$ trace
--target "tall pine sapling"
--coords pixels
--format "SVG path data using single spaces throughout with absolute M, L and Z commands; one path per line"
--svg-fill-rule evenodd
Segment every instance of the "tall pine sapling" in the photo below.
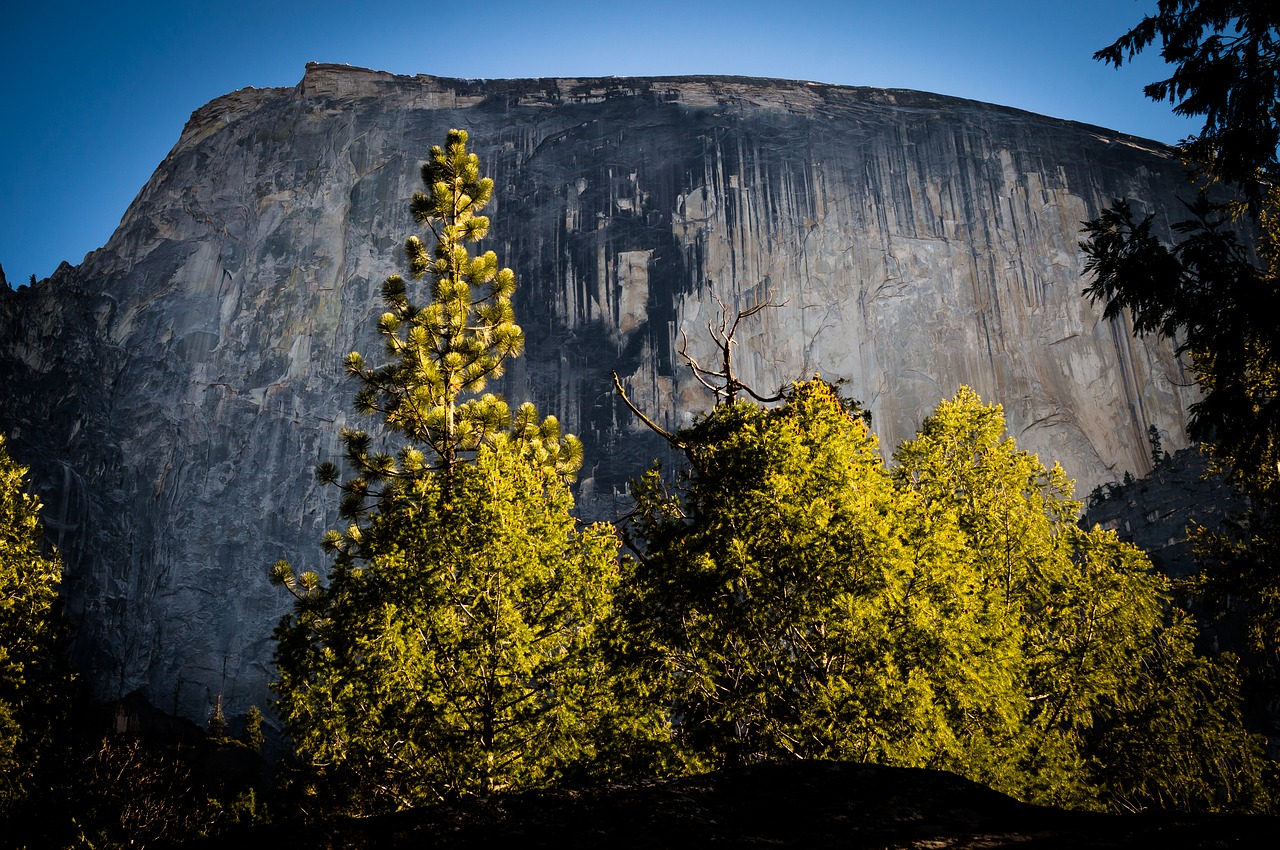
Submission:
M 607 608 L 616 578 L 616 537 L 608 526 L 577 527 L 568 482 L 581 464 L 581 445 L 528 403 L 512 414 L 501 397 L 480 393 L 524 343 L 511 306 L 516 277 L 490 251 L 473 258 L 466 246 L 485 237 L 490 221 L 478 213 L 492 197 L 492 180 L 479 177 L 479 159 L 466 151 L 467 133 L 454 129 L 421 170 L 428 192 L 413 196 L 412 215 L 437 238 L 431 253 L 416 236 L 405 243 L 414 278 L 430 277 L 432 301 L 423 307 L 412 302 L 405 280 L 394 274 L 383 286 L 388 309 L 377 325 L 386 342 L 387 365 L 369 368 L 358 353 L 347 358 L 348 372 L 359 380 L 356 411 L 379 416 L 389 431 L 408 438 L 398 453 L 376 451 L 369 433 L 350 429 L 341 434 L 356 477 L 340 484 L 336 464 L 322 464 L 317 477 L 342 487 L 341 515 L 352 522 L 345 533 L 328 532 L 323 545 L 336 556 L 327 581 L 279 562 L 272 577 L 296 596 L 295 610 L 277 627 L 278 710 L 317 791 L 328 793 L 337 807 L 361 814 L 412 806 L 438 799 L 537 786 L 592 767 L 600 729 L 618 726 L 592 645 L 595 623 Z
M 430 277 L 432 301 L 423 307 L 411 301 L 403 277 L 391 274 L 382 287 L 387 308 L 377 325 L 384 338 L 388 364 L 373 369 L 357 351 L 347 357 L 346 368 L 362 385 L 354 398 L 357 413 L 381 416 L 386 428 L 410 440 L 397 456 L 373 451 L 371 437 L 366 431 L 349 429 L 342 432 L 347 459 L 359 476 L 344 483 L 343 516 L 353 518 L 370 502 L 394 495 L 409 481 L 426 471 L 443 472 L 447 486 L 458 465 L 496 435 L 511 430 L 511 414 L 505 401 L 493 394 L 479 395 L 491 380 L 502 376 L 506 361 L 521 354 L 525 336 L 515 321 L 511 300 L 517 286 L 513 270 L 500 266 L 493 250 L 473 257 L 467 246 L 487 237 L 491 221 L 480 213 L 493 197 L 493 179 L 480 177 L 478 155 L 466 152 L 467 132 L 450 130 L 445 147 L 433 146 L 420 174 L 428 192 L 417 192 L 410 201 L 413 219 L 430 229 L 436 244 L 430 252 L 418 236 L 408 237 L 404 248 L 414 280 Z M 581 444 L 572 436 L 560 439 L 553 419 L 535 428 L 532 405 L 519 413 L 515 435 L 520 441 L 537 440 L 546 464 L 560 475 L 572 475 L 581 463 Z M 323 482 L 337 483 L 340 470 L 328 462 L 317 473 Z

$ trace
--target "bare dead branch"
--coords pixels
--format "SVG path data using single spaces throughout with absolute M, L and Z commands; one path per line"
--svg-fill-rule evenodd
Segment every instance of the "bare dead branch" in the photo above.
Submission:
M 716 396 L 719 404 L 719 397 L 722 391 L 720 387 L 711 383 L 703 377 L 704 375 L 716 378 L 724 378 L 723 373 L 716 372 L 703 368 L 688 352 L 688 339 L 682 327 L 681 329 L 682 344 L 678 353 L 687 361 L 695 377 L 702 385 Z
M 615 370 L 612 374 L 616 391 L 624 403 L 644 424 L 675 447 L 684 449 L 686 445 L 674 435 L 661 427 L 640 410 L 628 397 Z
M 708 320 L 707 329 L 709 336 L 719 351 L 723 367 L 718 371 L 701 366 L 688 352 L 688 339 L 682 327 L 681 331 L 682 343 L 678 353 L 686 360 L 695 378 L 716 396 L 716 405 L 735 402 L 739 392 L 745 392 L 760 403 L 771 403 L 781 400 L 784 394 L 781 390 L 773 396 L 763 396 L 734 376 L 732 359 L 733 347 L 737 344 L 736 335 L 742 321 L 755 315 L 765 309 L 781 307 L 786 302 L 778 303 L 770 301 L 760 302 L 745 310 L 736 312 L 730 323 L 728 306 L 717 293 L 711 291 L 711 296 L 720 309 L 719 316 L 719 328 L 715 327 L 714 320 Z
M 764 397 L 755 392 L 750 386 L 739 383 L 737 388 L 746 392 L 759 402 L 764 403 L 772 403 L 780 401 L 785 397 L 785 393 L 782 388 L 775 394 L 768 397 Z

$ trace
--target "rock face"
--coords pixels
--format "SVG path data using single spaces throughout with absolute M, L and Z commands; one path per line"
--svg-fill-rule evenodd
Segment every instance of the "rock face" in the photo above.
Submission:
M 712 401 L 678 356 L 682 333 L 699 362 L 712 361 L 705 325 L 718 320 L 717 298 L 734 310 L 775 302 L 744 324 L 736 357 L 744 378 L 761 392 L 818 372 L 868 404 L 883 444 L 894 446 L 962 382 L 1004 406 L 1011 432 L 1023 446 L 1062 463 L 1083 491 L 1148 466 L 1146 428 L 1182 435 L 1191 382 L 1166 346 L 1135 342 L 1124 322 L 1106 322 L 1081 297 L 1079 223 L 1119 196 L 1167 223 L 1181 212 L 1182 173 L 1163 146 L 1104 130 L 978 103 L 913 92 L 736 78 L 463 81 L 312 65 L 295 89 L 239 90 L 198 110 L 104 248 L 34 287 L 0 295 L 0 428 L 11 434 L 13 454 L 34 469 L 50 532 L 69 565 L 67 593 L 80 653 L 105 698 L 141 689 L 157 706 L 203 720 L 219 692 L 229 714 L 266 700 L 273 625 L 291 605 L 266 579 L 275 559 L 321 565 L 318 540 L 336 520 L 336 497 L 313 481 L 314 464 L 340 456 L 337 429 L 355 421 L 341 360 L 352 349 L 378 359 L 379 282 L 404 266 L 399 246 L 414 229 L 407 210 L 422 156 L 453 127 L 465 128 L 496 188 L 489 245 L 518 274 L 517 312 L 528 346 L 499 387 L 513 402 L 532 400 L 587 444 L 579 501 L 588 515 L 611 517 L 631 475 L 666 453 L 612 395 L 609 371 L 617 369 L 634 400 L 670 429 L 686 423 Z
M 1243 513 L 1248 507 L 1247 502 L 1228 482 L 1222 474 L 1213 471 L 1208 457 L 1195 446 L 1169 455 L 1142 477 L 1100 487 L 1089 496 L 1082 521 L 1087 526 L 1097 525 L 1116 532 L 1121 540 L 1132 542 L 1147 553 L 1156 569 L 1172 578 L 1187 578 L 1199 571 L 1190 532 L 1197 525 L 1216 532 L 1222 529 L 1227 520 Z

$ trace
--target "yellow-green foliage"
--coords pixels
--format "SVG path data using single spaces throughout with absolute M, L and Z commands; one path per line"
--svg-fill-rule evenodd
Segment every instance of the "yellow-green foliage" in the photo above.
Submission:
M 1124 315 L 1138 335 L 1154 333 L 1173 341 L 1188 358 L 1202 398 L 1191 406 L 1189 430 L 1247 497 L 1249 507 L 1217 528 L 1193 531 L 1201 572 L 1187 589 L 1197 597 L 1197 611 L 1204 620 L 1225 620 L 1225 633 L 1245 631 L 1244 687 L 1252 704 L 1275 706 L 1280 695 L 1276 673 L 1280 658 L 1280 576 L 1276 569 L 1280 540 L 1280 344 L 1275 317 L 1280 311 L 1280 110 L 1276 110 L 1280 55 L 1276 50 L 1277 21 L 1275 0 L 1162 0 L 1139 23 L 1093 57 L 1118 67 L 1157 46 L 1170 76 L 1145 86 L 1147 97 L 1170 103 L 1177 114 L 1204 117 L 1202 129 L 1183 141 L 1180 152 L 1201 191 L 1183 221 L 1172 223 L 1173 239 L 1156 227 L 1154 215 L 1140 216 L 1123 200 L 1085 224 L 1086 295 L 1105 304 L 1105 317 Z
M 636 509 L 623 526 L 634 553 L 619 566 L 613 529 L 575 524 L 567 481 L 581 464 L 581 446 L 527 403 L 513 415 L 504 400 L 481 392 L 523 342 L 510 307 L 516 279 L 489 253 L 473 258 L 466 247 L 490 229 L 480 211 L 493 192 L 458 130 L 433 150 L 411 210 L 438 240 L 430 253 L 416 237 L 405 246 L 413 274 L 432 278 L 430 304 L 417 306 L 399 276 L 383 287 L 389 310 L 379 323 L 391 363 L 375 370 L 353 353 L 347 368 L 361 382 L 355 405 L 410 441 L 396 452 L 377 452 L 365 431 L 342 434 L 356 477 L 341 484 L 348 530 L 326 534 L 324 545 L 336 558 L 326 578 L 279 563 L 272 576 L 298 599 L 277 630 L 278 710 L 304 764 L 303 785 L 350 812 L 376 812 L 453 796 L 534 787 L 572 776 L 704 768 L 768 758 L 834 758 L 953 770 L 1030 801 L 1090 807 L 1256 808 L 1266 804 L 1256 740 L 1241 731 L 1238 693 L 1230 663 L 1196 657 L 1188 619 L 1171 608 L 1166 585 L 1142 553 L 1105 531 L 1080 529 L 1070 481 L 1007 438 L 1001 411 L 965 388 L 935 411 L 887 465 L 865 419 L 820 379 L 794 385 L 778 408 L 727 402 L 674 438 L 692 470 L 676 492 L 655 469 L 635 485 Z M 325 464 L 321 480 L 338 483 L 337 466 Z
M 62 567 L 56 558 L 46 556 L 40 551 L 39 501 L 24 491 L 26 469 L 16 464 L 6 453 L 4 436 L 0 434 L 0 813 L 24 796 L 37 760 L 50 734 L 48 704 L 60 678 L 57 656 L 58 633 L 55 606 Z
M 511 419 L 506 403 L 492 394 L 479 395 L 490 380 L 502 376 L 506 360 L 520 355 L 525 337 L 515 321 L 511 300 L 517 287 L 513 270 L 501 267 L 493 250 L 472 258 L 467 245 L 487 236 L 490 220 L 479 214 L 492 198 L 493 180 L 480 177 L 479 158 L 466 150 L 467 132 L 451 129 L 445 147 L 433 146 L 420 174 L 429 193 L 417 192 L 410 203 L 414 220 L 428 227 L 437 242 L 430 252 L 418 236 L 409 237 L 404 247 L 413 278 L 431 278 L 431 302 L 421 306 L 410 299 L 406 282 L 397 274 L 387 278 L 382 291 L 388 309 L 377 322 L 390 362 L 380 369 L 369 368 L 357 352 L 346 360 L 348 372 L 362 382 L 354 405 L 360 413 L 382 415 L 386 426 L 417 444 L 413 454 L 401 458 L 400 468 L 389 455 L 369 455 L 363 432 L 344 433 L 349 461 L 371 484 L 394 483 L 400 471 L 414 472 L 424 464 L 450 472 L 459 460 L 508 427 Z M 422 450 L 434 456 L 429 463 L 421 454 Z
M 608 525 L 576 529 L 567 484 L 525 460 L 509 440 L 501 440 L 456 471 L 450 496 L 443 499 L 440 476 L 421 478 L 395 507 L 372 516 L 358 560 L 341 555 L 327 585 L 300 599 L 296 612 L 277 629 L 278 709 L 300 754 L 354 811 L 372 811 L 416 805 L 447 797 L 539 786 L 588 764 L 606 699 L 604 678 L 589 651 L 595 623 L 608 605 L 616 579 L 616 538 Z
M 626 563 L 611 635 L 617 665 L 648 681 L 650 698 L 667 704 L 687 760 L 707 766 L 777 757 L 834 758 L 953 770 L 1028 800 L 1069 805 L 1253 806 L 1262 803 L 1257 742 L 1240 732 L 1239 701 L 1227 667 L 1195 657 L 1184 617 L 1170 618 L 1165 584 L 1142 553 L 1108 532 L 1080 530 L 1070 484 L 1060 468 L 1047 469 L 1004 434 L 1003 416 L 967 389 L 942 404 L 886 467 L 862 419 L 849 413 L 831 386 L 817 380 L 794 386 L 781 407 L 770 411 L 748 403 L 722 405 L 680 436 L 693 470 L 685 492 L 670 495 L 656 472 L 637 483 L 636 556 Z

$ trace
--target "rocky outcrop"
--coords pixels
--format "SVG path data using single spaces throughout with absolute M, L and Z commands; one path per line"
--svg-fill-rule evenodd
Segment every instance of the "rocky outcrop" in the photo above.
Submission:
M 1098 487 L 1089 495 L 1081 521 L 1087 528 L 1096 525 L 1116 532 L 1121 540 L 1133 543 L 1147 553 L 1156 569 L 1172 578 L 1187 578 L 1199 571 L 1191 535 L 1196 526 L 1218 533 L 1229 520 L 1244 514 L 1248 502 L 1230 484 L 1225 475 L 1214 469 L 1207 454 L 1195 446 L 1167 455 L 1140 479 L 1127 474 L 1123 480 Z
M 963 383 L 1005 406 L 1010 429 L 1022 445 L 1063 464 L 1084 491 L 1147 464 L 1147 425 L 1180 435 L 1191 382 L 1166 346 L 1134 341 L 1124 322 L 1107 322 L 1081 298 L 1079 224 L 1115 197 L 1128 197 L 1164 224 L 1180 215 L 1181 170 L 1162 146 L 1097 128 L 984 104 L 914 92 L 736 78 L 455 81 L 311 64 L 297 88 L 237 91 L 198 110 L 105 247 L 35 287 L 0 294 L 0 423 L 17 458 L 33 467 L 52 537 L 68 561 L 67 593 L 82 661 L 92 665 L 103 697 L 141 689 L 160 707 L 202 719 L 220 692 L 229 714 L 265 700 L 273 625 L 290 604 L 266 579 L 273 560 L 320 564 L 317 540 L 336 519 L 336 499 L 311 478 L 315 463 L 339 456 L 338 428 L 355 421 L 341 361 L 353 349 L 376 359 L 380 280 L 403 269 L 399 246 L 413 230 L 407 210 L 422 155 L 452 127 L 466 128 L 496 187 L 491 248 L 518 273 L 517 311 L 528 345 L 500 387 L 512 401 L 533 400 L 587 444 L 579 501 L 592 516 L 610 516 L 633 475 L 665 452 L 611 395 L 610 370 L 618 370 L 633 398 L 669 429 L 688 422 L 711 401 L 676 353 L 685 334 L 693 357 L 710 359 L 705 329 L 721 298 L 732 310 L 772 301 L 739 335 L 742 377 L 762 391 L 813 373 L 840 380 L 869 407 L 886 446 L 909 436 L 935 404 Z

